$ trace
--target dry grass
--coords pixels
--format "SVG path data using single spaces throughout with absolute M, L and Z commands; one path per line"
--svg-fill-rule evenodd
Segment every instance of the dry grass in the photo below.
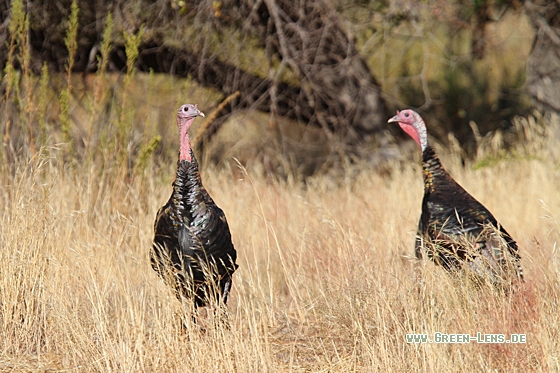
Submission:
M 560 198 L 557 189 L 560 173 L 552 161 L 521 159 L 500 162 L 477 170 L 456 167 L 452 154 L 441 154 L 444 163 L 463 185 L 489 207 L 520 244 L 527 281 L 519 291 L 506 298 L 490 288 L 474 289 L 453 279 L 431 264 L 421 265 L 410 259 L 421 199 L 420 169 L 416 162 L 385 177 L 366 171 L 336 183 L 325 176 L 311 179 L 305 187 L 269 181 L 252 172 L 203 170 L 203 180 L 228 217 L 240 264 L 229 305 L 231 330 L 214 327 L 209 316 L 201 315 L 207 331 L 180 330 L 182 307 L 150 267 L 148 257 L 155 211 L 168 197 L 174 166 L 170 163 L 163 179 L 150 174 L 126 184 L 95 169 L 63 169 L 49 159 L 36 160 L 3 179 L 0 236 L 0 370 L 18 372 L 92 371 L 211 372 L 326 371 L 330 372 L 415 371 L 559 371 L 560 347 L 559 284 L 560 260 L 558 251 Z M 406 344 L 405 334 L 410 333 L 527 333 L 527 344 Z

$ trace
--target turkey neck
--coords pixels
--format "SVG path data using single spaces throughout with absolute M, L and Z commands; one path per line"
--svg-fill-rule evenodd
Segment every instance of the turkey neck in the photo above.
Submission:
M 422 160 L 423 172 L 424 186 L 425 192 L 434 192 L 435 186 L 437 184 L 441 181 L 448 179 L 450 176 L 444 168 L 441 163 L 435 151 L 432 147 L 428 145 L 425 149 L 422 154 Z
M 191 148 L 189 148 L 188 159 L 181 159 L 180 155 L 177 167 L 176 178 L 173 184 L 173 194 L 172 199 L 176 209 L 176 214 L 181 221 L 192 221 L 191 210 L 192 210 L 192 206 L 204 199 L 205 190 L 202 185 L 200 174 L 197 161 Z
M 187 122 L 180 126 L 180 142 L 179 161 L 185 160 L 190 162 L 192 158 L 191 151 L 191 146 L 189 137 L 188 130 L 194 118 L 187 121 Z

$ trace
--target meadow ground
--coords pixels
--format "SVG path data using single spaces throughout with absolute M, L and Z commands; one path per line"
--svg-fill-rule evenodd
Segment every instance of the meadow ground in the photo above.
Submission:
M 54 149 L 50 158 L 40 157 L 3 176 L 0 236 L 0 370 L 18 372 L 82 371 L 87 372 L 387 372 L 556 371 L 560 370 L 560 255 L 558 250 L 560 213 L 559 168 L 546 157 L 522 157 L 494 162 L 482 168 L 460 167 L 451 153 L 442 153 L 440 158 L 460 183 L 488 207 L 520 244 L 526 282 L 515 294 L 505 297 L 487 286 L 477 289 L 453 279 L 431 263 L 420 264 L 411 258 L 422 192 L 421 171 L 416 158 L 384 175 L 364 169 L 334 182 L 331 176 L 312 177 L 305 186 L 266 179 L 255 172 L 236 169 L 204 169 L 202 175 L 208 190 L 228 217 L 240 267 L 235 274 L 233 291 L 229 303 L 230 329 L 213 326 L 211 314 L 201 314 L 204 333 L 192 326 L 181 332 L 182 306 L 150 267 L 149 256 L 155 213 L 169 196 L 175 163 L 156 175 L 149 172 L 126 183 L 92 167 L 59 167 Z M 526 334 L 526 343 L 408 344 L 406 333 L 427 333 L 430 338 L 435 332 L 471 334 Z

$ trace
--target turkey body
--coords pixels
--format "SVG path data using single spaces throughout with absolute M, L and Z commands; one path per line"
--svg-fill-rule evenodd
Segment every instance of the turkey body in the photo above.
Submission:
M 202 184 L 198 164 L 192 150 L 189 146 L 186 153 L 178 161 L 176 175 L 171 196 L 165 205 L 160 208 L 157 214 L 154 226 L 155 235 L 150 256 L 152 267 L 164 280 L 170 281 L 179 299 L 183 297 L 193 302 L 195 307 L 206 306 L 213 300 L 226 304 L 232 283 L 232 275 L 238 267 L 236 263 L 237 256 L 232 240 L 225 214 L 214 202 Z
M 474 272 L 481 275 L 490 268 L 492 278 L 498 276 L 503 277 L 504 273 L 514 271 L 518 277 L 522 277 L 517 244 L 510 235 L 498 222 L 490 211 L 458 184 L 442 166 L 433 148 L 428 146 L 423 153 L 423 162 L 424 194 L 422 202 L 422 209 L 415 246 L 415 253 L 417 258 L 422 259 L 424 251 L 434 261 L 448 270 L 460 269 L 465 263 Z M 511 258 L 515 264 L 513 268 L 509 268 Z
M 517 243 L 495 218 L 490 211 L 459 185 L 443 167 L 434 149 L 428 145 L 426 127 L 421 117 L 412 110 L 403 110 L 389 120 L 397 123 L 421 146 L 424 189 L 421 213 L 415 245 L 415 256 L 421 260 L 425 254 L 437 264 L 450 271 L 461 269 L 467 267 L 475 274 L 489 278 L 492 282 L 497 283 L 523 277 Z
M 194 299 L 196 306 L 205 306 L 213 295 L 212 285 L 216 287 L 223 302 L 226 303 L 231 286 L 233 272 L 237 269 L 235 249 L 232 242 L 228 224 L 224 213 L 214 202 L 202 185 L 196 160 L 192 153 L 192 162 L 182 161 L 178 162 L 176 179 L 173 184 L 173 192 L 167 203 L 159 209 L 154 226 L 155 234 L 151 259 L 152 267 L 163 276 L 162 269 L 171 264 L 173 268 L 178 296 L 182 295 L 188 299 Z

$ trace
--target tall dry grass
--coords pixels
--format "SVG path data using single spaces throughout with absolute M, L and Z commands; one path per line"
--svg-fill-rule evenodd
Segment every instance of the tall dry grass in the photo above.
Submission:
M 441 158 L 453 175 L 496 215 L 520 245 L 526 281 L 519 291 L 507 297 L 490 288 L 475 289 L 428 263 L 420 264 L 411 258 L 422 192 L 421 173 L 417 158 L 405 167 L 395 165 L 390 176 L 382 176 L 365 168 L 334 181 L 330 176 L 316 176 L 305 185 L 271 181 L 250 170 L 203 170 L 203 180 L 215 200 L 225 211 L 239 256 L 229 308 L 231 329 L 214 326 L 210 314 L 200 316 L 205 332 L 191 326 L 181 331 L 182 306 L 150 267 L 149 258 L 155 212 L 168 198 L 175 165 L 170 163 L 161 173 L 149 172 L 132 180 L 112 179 L 110 170 L 62 167 L 57 160 L 57 149 L 51 149 L 22 164 L 12 173 L 3 172 L 0 230 L 0 371 L 23 372 L 83 371 L 88 372 L 278 372 L 327 371 L 331 372 L 412 371 L 560 371 L 559 252 L 560 195 L 556 192 L 560 174 L 557 164 L 545 156 L 504 158 L 482 168 L 461 167 L 453 153 L 441 151 Z M 406 344 L 406 333 L 454 333 L 526 333 L 527 344 Z

